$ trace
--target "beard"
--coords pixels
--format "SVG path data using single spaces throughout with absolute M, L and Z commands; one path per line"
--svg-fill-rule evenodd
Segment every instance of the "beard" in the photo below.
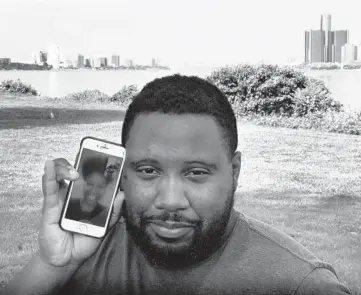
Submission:
M 213 215 L 212 220 L 191 220 L 181 215 L 180 213 L 163 211 L 160 215 L 145 216 L 144 212 L 134 215 L 124 202 L 124 212 L 127 230 L 135 243 L 141 251 L 154 266 L 158 266 L 170 269 L 175 269 L 184 268 L 204 260 L 213 254 L 223 243 L 223 237 L 229 221 L 234 202 L 234 192 L 233 190 L 228 193 L 226 202 L 223 210 Z M 183 222 L 192 225 L 192 230 L 190 234 L 175 240 L 157 237 L 148 226 L 152 221 L 173 222 Z

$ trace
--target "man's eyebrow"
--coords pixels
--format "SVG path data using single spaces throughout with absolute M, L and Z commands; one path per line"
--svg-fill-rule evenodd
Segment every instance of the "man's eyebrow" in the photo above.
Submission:
M 130 166 L 134 167 L 144 163 L 157 165 L 160 163 L 156 160 L 151 158 L 143 158 L 141 159 L 132 161 L 128 164 L 130 164 Z
M 200 165 L 204 165 L 210 168 L 211 169 L 215 170 L 217 169 L 217 165 L 213 163 L 205 162 L 207 161 L 196 160 L 193 160 L 189 161 L 185 161 L 184 163 L 188 165 L 196 164 Z

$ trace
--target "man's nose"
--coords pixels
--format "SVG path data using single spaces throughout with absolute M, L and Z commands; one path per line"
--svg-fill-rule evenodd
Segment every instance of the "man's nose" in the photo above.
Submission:
M 181 180 L 176 177 L 164 176 L 159 181 L 157 184 L 157 196 L 154 202 L 154 206 L 159 209 L 170 211 L 184 210 L 188 208 L 190 204 L 185 194 L 184 190 L 184 186 Z

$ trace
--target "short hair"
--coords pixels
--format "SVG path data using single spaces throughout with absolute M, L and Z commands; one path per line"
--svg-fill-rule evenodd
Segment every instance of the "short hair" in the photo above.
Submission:
M 220 127 L 223 134 L 223 141 L 228 155 L 231 159 L 238 146 L 238 141 L 237 124 L 234 112 L 230 103 L 224 93 L 214 85 L 204 79 L 194 76 L 185 76 L 176 74 L 174 75 L 158 78 L 146 84 L 142 90 L 136 95 L 126 111 L 122 129 L 122 143 L 126 148 L 126 145 L 132 125 L 137 117 L 141 114 L 148 114 L 154 112 L 158 112 L 166 114 L 188 114 L 207 115 L 213 117 Z
M 98 173 L 102 175 L 104 175 L 105 171 L 105 167 L 106 161 L 103 159 L 99 157 L 90 157 L 85 160 L 82 165 L 82 170 L 83 178 L 86 179 L 90 174 L 94 173 Z

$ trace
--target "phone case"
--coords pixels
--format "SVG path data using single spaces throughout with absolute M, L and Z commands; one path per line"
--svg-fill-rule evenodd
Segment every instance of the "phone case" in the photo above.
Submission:
M 82 138 L 80 142 L 80 146 L 78 152 L 76 156 L 74 165 L 78 166 L 77 165 L 78 159 L 83 143 L 86 139 L 92 139 L 106 143 L 108 143 L 114 145 L 120 146 L 124 148 L 124 147 L 122 144 L 94 137 L 90 136 L 86 136 Z M 65 208 L 65 204 L 67 203 L 68 199 L 70 196 L 69 191 L 70 193 L 70 183 L 69 183 L 63 208 L 62 209 L 61 217 L 59 221 L 59 225 L 62 230 L 66 230 L 61 226 L 62 215 L 63 216 Z M 76 168 L 78 168 L 77 166 Z

